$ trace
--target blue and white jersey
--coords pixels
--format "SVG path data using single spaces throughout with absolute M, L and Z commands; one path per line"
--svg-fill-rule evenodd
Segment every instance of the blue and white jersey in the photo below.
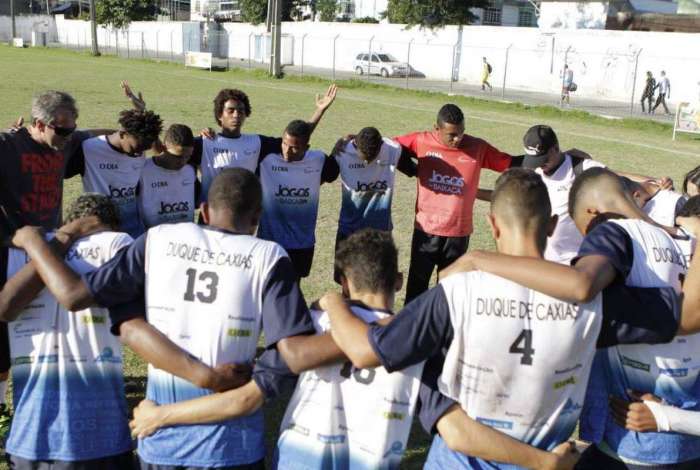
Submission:
M 148 228 L 166 223 L 190 222 L 194 221 L 195 205 L 195 191 L 196 175 L 192 166 L 186 165 L 178 170 L 171 170 L 158 166 L 152 159 L 148 159 L 143 168 L 139 185 L 139 209 L 144 225 Z
M 679 310 L 677 295 L 670 289 L 633 289 L 623 286 L 611 287 L 589 303 L 580 305 L 563 302 L 496 276 L 480 272 L 450 275 L 432 289 L 413 300 L 386 326 L 374 325 L 370 327 L 369 339 L 382 364 L 391 372 L 438 355 L 447 348 L 443 369 L 436 385 L 443 394 L 461 405 L 470 417 L 516 439 L 548 451 L 568 439 L 575 427 L 582 406 L 593 357 L 597 346 L 627 342 L 651 342 L 668 341 L 677 330 Z M 512 468 L 451 451 L 437 436 L 425 466 L 430 469 L 459 468 Z M 434 415 L 424 425 L 430 432 L 441 415 Z M 621 306 L 633 308 L 636 315 L 627 317 Z
M 659 190 L 653 197 L 646 202 L 642 209 L 654 221 L 662 225 L 673 227 L 675 224 L 676 215 L 684 205 L 687 199 L 683 194 L 670 190 Z
M 423 367 L 422 362 L 391 374 L 382 368 L 355 369 L 350 362 L 317 368 L 301 374 L 296 388 L 285 413 L 278 442 L 274 468 L 284 469 L 297 468 L 316 470 L 348 468 L 357 470 L 368 469 L 398 469 L 405 449 L 419 392 Z M 388 312 L 370 309 L 356 304 L 351 307 L 356 315 L 368 324 L 389 316 Z M 330 330 L 330 322 L 325 312 L 311 311 L 317 331 L 321 333 Z
M 229 138 L 218 134 L 212 139 L 201 139 L 201 159 L 199 163 L 202 181 L 202 199 L 206 202 L 209 189 L 214 179 L 224 168 L 244 168 L 252 172 L 256 172 L 260 156 L 261 146 L 261 138 L 256 134 L 243 134 L 237 138 Z M 196 157 L 192 163 L 198 163 Z
M 133 448 L 128 425 L 128 411 L 124 393 L 121 343 L 110 333 L 111 321 L 106 308 L 92 308 L 70 313 L 61 307 L 48 290 L 44 289 L 23 311 L 15 321 L 9 323 L 9 329 L 15 414 L 6 447 L 7 453 L 28 460 L 51 460 L 72 461 L 96 459 L 126 452 Z M 124 233 L 100 232 L 77 241 L 66 254 L 66 261 L 72 269 L 81 274 L 94 270 L 109 260 L 119 250 L 131 242 L 131 238 Z M 28 261 L 24 251 L 10 249 L 7 276 L 17 273 Z
M 297 249 L 310 248 L 315 245 L 315 232 L 318 213 L 320 191 L 324 170 L 328 162 L 333 162 L 323 152 L 309 150 L 301 160 L 292 162 L 287 161 L 279 154 L 268 154 L 260 163 L 260 177 L 263 193 L 263 211 L 258 230 L 258 236 L 263 239 L 275 241 L 287 249 Z
M 210 366 L 232 363 L 249 363 L 253 361 L 261 332 L 265 332 L 265 347 L 271 347 L 282 338 L 313 331 L 313 327 L 291 263 L 280 245 L 243 234 L 238 234 L 189 223 L 159 225 L 151 229 L 102 269 L 84 277 L 97 302 L 109 306 L 145 298 L 147 320 L 178 346 Z M 151 464 L 191 467 L 218 467 L 250 464 L 261 460 L 265 455 L 262 411 L 251 415 L 215 424 L 170 427 L 161 429 L 153 435 L 139 441 L 138 451 L 142 460 Z M 150 365 L 148 373 L 147 397 L 160 405 L 197 398 L 212 393 Z M 117 324 L 123 319 L 115 318 Z
M 387 231 L 392 230 L 391 206 L 394 189 L 395 174 L 403 148 L 399 144 L 388 138 L 384 138 L 379 154 L 372 162 L 367 162 L 359 158 L 357 149 L 352 141 L 347 143 L 343 151 L 335 157 L 339 167 L 342 186 L 341 203 L 338 232 L 343 236 L 347 236 L 362 228 L 371 228 Z
M 607 396 L 612 395 L 629 400 L 627 390 L 655 394 L 678 408 L 700 410 L 700 334 L 676 337 L 670 343 L 649 345 L 619 345 L 599 352 L 596 362 L 601 369 L 592 376 L 581 426 L 582 438 L 602 443 L 623 460 L 653 464 L 673 464 L 700 457 L 700 437 L 671 433 L 639 433 L 628 431 L 615 424 L 608 412 Z M 664 231 L 645 222 L 636 220 L 615 220 L 604 224 L 599 230 L 607 232 L 607 243 L 592 239 L 584 243 L 579 256 L 598 254 L 609 258 L 624 277 L 627 286 L 654 287 L 671 286 L 679 293 L 695 241 L 689 237 L 674 239 Z
M 144 229 L 138 212 L 137 189 L 142 170 L 146 161 L 143 155 L 131 157 L 113 148 L 109 143 L 105 135 L 85 140 L 82 144 L 82 149 L 84 156 L 84 172 L 82 181 L 84 192 L 93 192 L 102 194 L 110 198 L 118 207 L 121 223 L 121 229 L 133 237 L 137 237 L 143 233 Z

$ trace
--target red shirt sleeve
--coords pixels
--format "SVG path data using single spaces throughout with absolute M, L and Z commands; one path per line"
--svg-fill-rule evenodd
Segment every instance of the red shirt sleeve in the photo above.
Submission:
M 404 147 L 408 148 L 410 150 L 415 154 L 417 154 L 417 145 L 419 132 L 413 132 L 415 133 L 407 134 L 402 136 L 394 137 L 393 139 Z
M 483 160 L 482 167 L 498 172 L 502 172 L 511 167 L 511 157 L 509 154 L 502 152 L 491 145 L 488 142 L 482 141 Z

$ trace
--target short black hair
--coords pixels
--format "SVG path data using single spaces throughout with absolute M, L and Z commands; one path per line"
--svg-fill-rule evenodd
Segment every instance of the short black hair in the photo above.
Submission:
M 535 228 L 543 244 L 546 240 L 547 230 L 552 211 L 551 204 L 547 188 L 540 175 L 532 170 L 523 168 L 513 168 L 504 172 L 496 181 L 491 200 L 491 212 L 504 218 L 511 226 Z
M 191 128 L 182 124 L 171 124 L 166 131 L 164 137 L 164 142 L 169 144 L 176 145 L 183 147 L 194 147 L 194 137 Z
M 149 110 L 143 110 L 132 109 L 125 110 L 120 113 L 119 123 L 122 131 L 138 139 L 142 143 L 150 147 L 158 138 L 162 130 L 162 121 L 159 115 Z
M 686 174 L 684 179 L 682 188 L 683 192 L 687 194 L 688 188 L 688 184 L 691 183 L 699 187 L 700 187 L 700 166 L 697 166 Z
M 307 144 L 310 139 L 312 131 L 311 124 L 305 121 L 301 120 L 293 120 L 285 127 L 284 133 L 294 137 L 305 139 Z
M 454 125 L 464 124 L 464 114 L 458 106 L 454 104 L 444 104 L 441 108 L 438 113 L 437 118 L 437 122 L 438 126 L 442 127 L 446 123 Z
M 625 187 L 622 180 L 613 172 L 606 168 L 598 167 L 594 167 L 586 170 L 576 177 L 569 192 L 568 205 L 568 210 L 571 217 L 575 216 L 579 204 L 583 196 L 589 187 L 602 178 L 608 178 L 612 181 L 617 181 L 622 192 L 625 192 Z
M 382 146 L 383 142 L 382 136 L 376 128 L 372 127 L 366 127 L 361 129 L 354 139 L 354 143 L 358 151 L 366 158 L 370 161 L 374 160 L 378 155 Z
M 119 229 L 120 225 L 120 218 L 118 209 L 112 200 L 108 197 L 102 194 L 96 193 L 84 193 L 77 198 L 69 207 L 65 222 L 68 223 L 84 217 L 93 216 L 97 217 L 99 221 L 115 230 Z
M 700 217 L 700 195 L 695 195 L 687 200 L 683 206 L 676 215 L 683 217 Z
M 233 217 L 243 217 L 259 211 L 261 207 L 262 195 L 261 185 L 256 175 L 247 169 L 239 168 L 227 168 L 220 172 L 214 179 L 208 192 L 208 203 L 212 208 L 219 209 L 227 209 L 231 210 Z
M 226 101 L 233 100 L 243 104 L 246 117 L 250 117 L 252 110 L 249 99 L 246 93 L 238 89 L 221 89 L 214 100 L 214 116 L 217 123 L 221 125 L 220 117 L 223 113 L 224 108 Z
M 357 231 L 339 243 L 335 258 L 335 267 L 344 277 L 352 281 L 353 285 L 360 291 L 367 292 L 377 292 L 390 293 L 394 292 L 398 275 L 398 251 L 390 233 L 370 228 Z

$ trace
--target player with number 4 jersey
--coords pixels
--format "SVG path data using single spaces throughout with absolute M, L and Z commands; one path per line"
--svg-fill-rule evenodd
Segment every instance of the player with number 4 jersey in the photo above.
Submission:
M 440 392 L 457 403 L 436 419 L 435 425 L 440 435 L 435 438 L 425 468 L 511 468 L 507 464 L 530 468 L 570 468 L 577 457 L 566 442 L 574 430 L 582 405 L 595 348 L 621 343 L 666 341 L 675 334 L 679 305 L 673 289 L 632 289 L 619 285 L 580 303 L 559 300 L 500 277 L 482 272 L 446 274 L 438 286 L 411 302 L 387 326 L 359 324 L 333 295 L 324 297 L 322 305 L 330 315 L 333 337 L 358 368 L 380 363 L 389 371 L 400 370 L 448 348 L 438 385 Z M 546 187 L 539 176 L 529 170 L 508 170 L 496 183 L 489 219 L 499 252 L 541 259 L 548 231 L 552 229 L 551 208 Z M 626 310 L 633 307 L 635 316 L 629 315 Z

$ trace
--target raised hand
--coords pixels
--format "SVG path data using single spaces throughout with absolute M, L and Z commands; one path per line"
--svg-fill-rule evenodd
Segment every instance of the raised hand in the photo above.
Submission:
M 144 100 L 141 92 L 138 92 L 138 96 L 134 94 L 126 80 L 120 82 L 120 85 L 125 95 L 132 103 L 135 109 L 142 111 L 146 109 L 146 104 Z

